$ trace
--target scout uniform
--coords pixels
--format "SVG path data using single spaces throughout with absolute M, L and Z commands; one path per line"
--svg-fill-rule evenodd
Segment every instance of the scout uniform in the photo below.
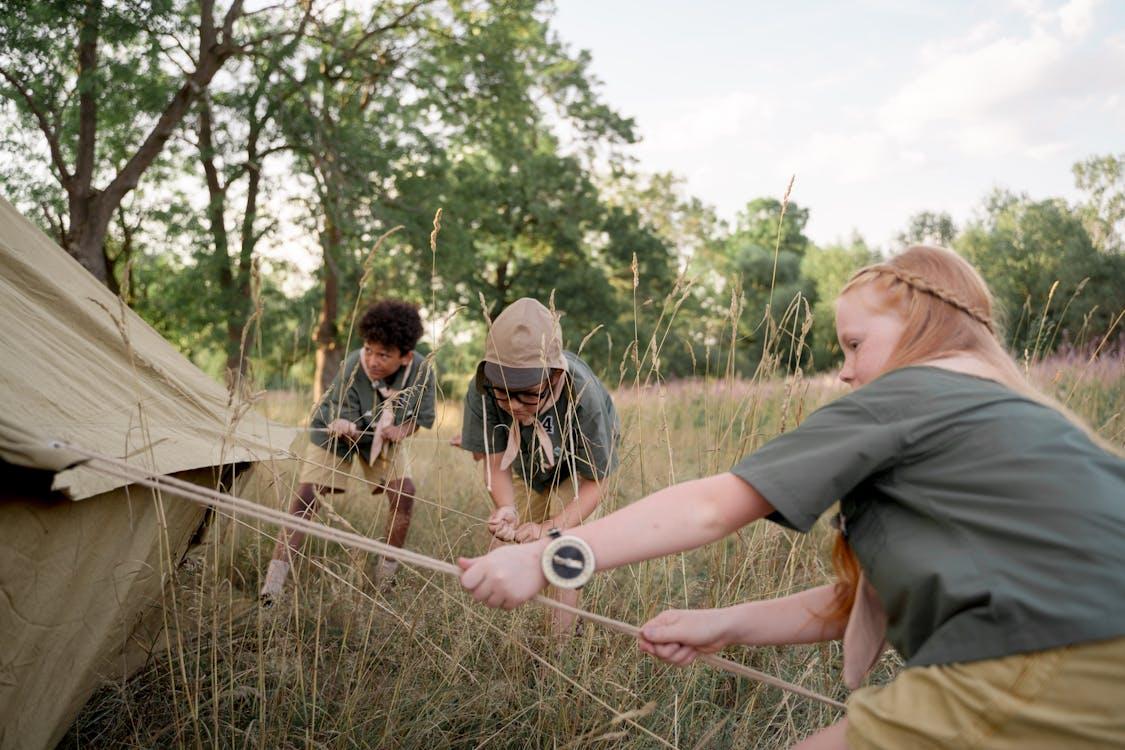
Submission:
M 536 300 L 525 298 L 515 301 L 495 319 L 487 337 L 485 356 L 465 396 L 461 448 L 481 454 L 505 454 L 501 467 L 512 471 L 520 520 L 541 523 L 550 517 L 550 497 L 557 494 L 564 502 L 575 493 L 579 476 L 600 482 L 617 468 L 620 425 L 610 394 L 584 361 L 561 348 L 561 335 L 555 315 Z M 521 424 L 499 405 L 488 383 L 503 383 L 514 392 L 544 383 L 551 369 L 565 372 L 554 390 L 544 400 L 536 417 Z
M 373 484 L 383 484 L 387 479 L 411 476 L 412 464 L 408 441 L 384 442 L 377 435 L 379 426 L 416 420 L 419 427 L 432 428 L 435 418 L 435 377 L 433 369 L 421 354 L 413 351 L 411 361 L 400 369 L 387 381 L 372 382 L 361 365 L 362 348 L 349 355 L 313 413 L 310 423 L 312 430 L 299 481 L 327 488 L 343 488 L 349 474 L 349 464 L 354 462 L 360 466 L 365 479 Z M 363 432 L 358 441 L 336 438 L 323 429 L 335 419 L 344 419 L 355 423 Z
M 773 440 L 730 470 L 755 488 L 776 510 L 771 519 L 803 532 L 839 497 L 842 528 L 885 615 L 885 637 L 906 660 L 906 669 L 885 687 L 859 689 L 848 699 L 849 747 L 1125 747 L 1125 713 L 1120 708 L 1125 655 L 1125 461 L 1104 451 L 1062 414 L 993 381 L 933 367 L 917 366 L 897 369 L 810 415 L 800 427 Z

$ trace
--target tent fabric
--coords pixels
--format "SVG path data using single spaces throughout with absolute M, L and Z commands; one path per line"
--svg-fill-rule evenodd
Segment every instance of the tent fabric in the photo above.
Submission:
M 176 567 L 205 516 L 202 507 L 96 471 L 93 464 L 52 446 L 57 440 L 126 461 L 150 475 L 174 475 L 211 489 L 236 466 L 283 455 L 296 434 L 229 399 L 227 390 L 189 362 L 67 254 L 0 197 L 0 393 L 4 394 L 0 423 L 0 748 L 49 748 L 57 743 L 92 692 L 106 679 L 120 680 L 131 674 L 161 644 L 162 603 Z
M 107 681 L 123 681 L 164 646 L 162 601 L 170 578 L 205 515 L 202 506 L 169 497 L 157 500 L 150 489 L 130 484 L 78 502 L 0 494 L 0 592 L 0 748 L 52 748 L 60 741 L 93 691 Z M 215 486 L 215 471 L 209 467 L 175 475 L 203 486 Z
M 58 472 L 73 467 L 85 459 L 77 453 L 53 447 L 48 439 L 9 421 L 4 415 L 0 413 L 0 460 L 16 466 Z
M 201 467 L 258 460 L 273 454 L 269 446 L 287 446 L 293 432 L 274 425 L 241 404 L 230 404 L 227 390 L 201 371 L 8 203 L 0 197 L 0 346 L 0 388 L 4 393 L 4 419 L 0 423 L 0 459 L 19 465 L 54 468 L 42 440 L 58 439 L 127 460 L 153 474 L 166 474 Z M 126 482 L 81 467 L 57 474 L 54 488 L 77 500 L 105 492 Z

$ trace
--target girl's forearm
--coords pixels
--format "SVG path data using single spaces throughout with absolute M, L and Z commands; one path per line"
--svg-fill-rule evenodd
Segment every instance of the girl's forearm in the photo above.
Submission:
M 747 483 L 729 472 L 701 479 L 686 482 L 658 491 L 603 518 L 574 529 L 571 533 L 585 539 L 593 549 L 598 569 L 607 569 L 698 547 L 721 538 L 750 522 L 768 515 L 773 509 L 764 498 Z
M 828 610 L 834 599 L 835 585 L 828 584 L 792 595 L 770 600 L 753 601 L 720 610 L 727 621 L 727 630 L 730 642 L 756 646 L 814 643 L 838 639 L 843 636 L 844 623 L 826 621 L 820 615 Z

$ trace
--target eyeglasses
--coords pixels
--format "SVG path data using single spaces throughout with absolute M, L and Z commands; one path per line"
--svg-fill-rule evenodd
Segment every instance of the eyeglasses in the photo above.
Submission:
M 505 402 L 516 401 L 522 404 L 532 406 L 537 405 L 547 394 L 550 387 L 545 380 L 536 390 L 530 390 L 510 391 L 504 388 L 487 383 L 484 387 L 496 400 Z

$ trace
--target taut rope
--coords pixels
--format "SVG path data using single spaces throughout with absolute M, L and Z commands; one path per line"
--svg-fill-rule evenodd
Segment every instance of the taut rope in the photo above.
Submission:
M 436 559 L 408 549 L 396 547 L 361 535 L 327 526 L 310 520 L 269 508 L 235 496 L 195 485 L 177 478 L 165 476 L 156 477 L 121 460 L 56 439 L 48 444 L 52 449 L 69 451 L 87 458 L 87 468 L 218 509 L 255 518 L 353 548 L 376 553 L 427 569 L 459 577 L 462 571 L 454 564 Z M 845 709 L 844 704 L 808 689 L 713 654 L 701 654 L 699 659 L 713 667 L 812 699 L 841 710 Z M 631 624 L 567 605 L 538 594 L 534 600 L 541 605 L 565 611 L 632 637 L 638 636 L 641 629 Z M 90 465 L 91 460 L 100 465 Z

